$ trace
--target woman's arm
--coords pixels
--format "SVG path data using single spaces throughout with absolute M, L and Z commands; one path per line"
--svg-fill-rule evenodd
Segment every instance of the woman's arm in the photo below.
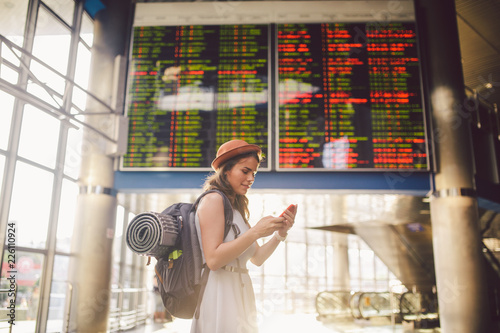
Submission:
M 271 255 L 275 250 L 280 243 L 280 242 L 274 235 L 271 239 L 261 246 L 257 246 L 257 250 L 251 260 L 252 263 L 260 267 Z M 287 234 L 289 229 L 293 226 L 297 207 L 294 208 L 296 209 L 292 212 L 287 209 L 283 215 L 284 219 L 285 218 L 284 222 L 278 231 L 281 237 L 285 237 Z
M 277 238 L 273 236 L 273 237 L 260 247 L 257 243 L 257 249 L 253 257 L 250 259 L 252 263 L 256 265 L 257 266 L 261 266 L 271 255 L 275 250 L 279 244 L 280 242 Z
M 201 202 L 197 210 L 200 223 L 202 245 L 207 266 L 212 270 L 216 270 L 232 261 L 238 257 L 259 238 L 271 235 L 276 230 L 282 226 L 284 218 L 280 217 L 266 217 L 262 219 L 253 227 L 232 241 L 224 243 L 223 241 L 225 220 L 224 215 L 224 207 L 222 197 L 216 193 L 212 193 L 206 195 Z

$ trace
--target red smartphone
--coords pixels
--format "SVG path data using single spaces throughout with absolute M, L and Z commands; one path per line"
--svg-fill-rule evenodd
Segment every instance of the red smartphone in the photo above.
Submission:
M 292 205 L 289 205 L 287 209 L 281 213 L 280 217 L 282 217 L 284 214 L 286 210 L 291 210 L 289 211 L 294 212 L 295 210 L 295 204 L 290 204 Z

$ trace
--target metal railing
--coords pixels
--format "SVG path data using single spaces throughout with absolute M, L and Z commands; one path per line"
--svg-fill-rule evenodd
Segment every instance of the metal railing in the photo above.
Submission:
M 110 313 L 108 321 L 108 332 L 115 332 L 124 331 L 135 327 L 141 324 L 145 324 L 148 316 L 146 307 L 147 301 L 147 288 L 114 288 L 111 292 L 111 298 L 116 300 L 116 305 L 111 305 L 110 309 Z M 140 302 L 140 298 L 146 295 L 141 304 Z M 128 299 L 128 303 L 124 301 Z
M 487 131 L 491 132 L 496 135 L 496 139 L 500 142 L 500 117 L 497 104 L 496 103 L 492 103 L 485 97 L 479 94 L 477 90 L 466 87 L 466 95 L 469 100 L 474 104 L 466 106 L 467 111 L 471 112 L 475 126 L 480 129 L 486 128 Z
M 352 314 L 349 302 L 354 292 L 346 291 L 324 291 L 319 293 L 316 297 L 316 310 L 319 318 L 344 317 L 351 317 Z
M 406 321 L 410 322 L 421 321 L 438 321 L 437 299 L 435 294 L 422 294 L 418 292 L 406 292 L 402 293 L 388 292 L 362 292 L 340 291 L 324 291 L 317 294 L 316 299 L 316 307 L 319 320 L 327 320 L 336 319 L 340 317 L 362 320 L 369 320 L 375 318 L 390 318 L 393 325 L 397 322 Z
M 399 299 L 400 295 L 394 294 L 387 292 L 357 292 L 351 297 L 350 304 L 351 310 L 355 319 L 368 319 L 376 317 L 390 317 L 396 309 L 392 309 L 391 304 L 391 297 L 396 297 L 394 298 Z

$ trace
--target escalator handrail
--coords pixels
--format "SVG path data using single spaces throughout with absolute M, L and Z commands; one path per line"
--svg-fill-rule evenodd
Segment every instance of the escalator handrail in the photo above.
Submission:
M 482 242 L 483 247 L 483 251 L 485 254 L 486 259 L 488 260 L 493 267 L 492 267 L 497 273 L 500 278 L 500 262 L 495 256 L 492 251 L 488 248 L 484 242 Z

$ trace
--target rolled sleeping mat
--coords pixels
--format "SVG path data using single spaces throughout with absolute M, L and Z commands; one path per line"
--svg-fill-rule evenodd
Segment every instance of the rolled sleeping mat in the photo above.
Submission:
M 126 237 L 126 242 L 131 251 L 144 256 L 153 256 L 157 258 L 167 255 L 170 248 L 175 245 L 179 233 L 177 219 L 170 215 L 162 214 L 153 212 L 139 213 L 132 219 L 127 228 Z

